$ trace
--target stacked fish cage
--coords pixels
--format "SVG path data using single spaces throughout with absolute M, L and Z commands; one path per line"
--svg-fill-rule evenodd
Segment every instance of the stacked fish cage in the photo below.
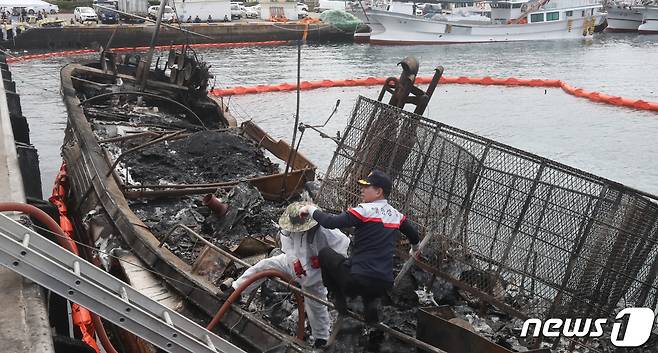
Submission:
M 317 202 L 324 209 L 338 211 L 358 204 L 360 198 L 356 181 L 374 168 L 387 172 L 393 180 L 394 191 L 388 200 L 417 225 L 426 239 L 416 266 L 517 318 L 612 318 L 623 307 L 656 307 L 658 296 L 658 245 L 658 208 L 655 197 L 620 184 L 447 125 L 442 124 L 374 100 L 360 96 L 325 176 Z

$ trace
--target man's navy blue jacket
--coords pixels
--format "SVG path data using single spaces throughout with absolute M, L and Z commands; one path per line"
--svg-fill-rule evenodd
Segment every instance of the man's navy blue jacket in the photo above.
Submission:
M 351 273 L 371 278 L 387 281 L 392 283 L 394 279 L 393 272 L 393 262 L 397 231 L 401 232 L 407 236 L 412 245 L 418 244 L 419 236 L 415 227 L 407 220 L 405 216 L 390 205 L 387 200 L 380 200 L 372 202 L 360 204 L 356 207 L 337 215 L 326 213 L 314 208 L 310 210 L 313 218 L 322 226 L 329 229 L 355 227 L 352 252 L 347 264 L 351 265 Z

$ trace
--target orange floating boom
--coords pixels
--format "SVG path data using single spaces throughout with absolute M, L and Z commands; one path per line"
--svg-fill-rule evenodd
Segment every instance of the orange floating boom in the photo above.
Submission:
M 576 97 L 585 98 L 595 102 L 604 103 L 612 105 L 650 111 L 658 111 L 658 102 L 654 102 L 617 96 L 613 96 L 594 91 L 588 91 L 581 88 L 574 87 L 561 80 L 543 79 L 497 78 L 487 77 L 449 77 L 443 76 L 439 82 L 443 84 L 463 84 L 480 85 L 538 87 L 549 88 L 560 88 L 565 92 Z M 385 78 L 368 77 L 359 79 L 337 80 L 304 81 L 300 82 L 300 90 L 309 90 L 321 88 L 362 86 L 376 86 L 385 84 Z M 287 92 L 296 90 L 296 85 L 289 83 L 251 86 L 246 87 L 240 86 L 224 89 L 214 89 L 211 93 L 216 96 L 224 96 L 241 95 L 274 92 Z M 426 84 L 432 81 L 432 77 L 418 77 L 415 83 Z

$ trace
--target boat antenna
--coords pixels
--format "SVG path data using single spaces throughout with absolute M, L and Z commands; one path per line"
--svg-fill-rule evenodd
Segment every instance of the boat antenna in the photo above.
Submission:
M 155 48 L 159 34 L 162 21 L 162 17 L 166 6 L 167 0 L 161 0 L 156 20 L 155 29 L 152 36 L 149 47 L 146 57 L 143 61 L 140 61 L 137 71 L 138 78 L 138 82 L 140 82 L 140 90 L 142 91 L 145 89 Z
M 359 0 L 359 4 L 366 19 L 366 22 L 367 20 L 369 24 L 370 22 L 370 21 L 365 9 L 361 0 Z
M 296 159 L 296 155 L 294 147 L 296 141 L 297 133 L 299 122 L 300 100 L 300 87 L 301 65 L 301 51 L 302 39 L 297 40 L 297 76 L 296 99 L 296 105 L 295 122 L 293 128 L 293 133 L 292 140 L 284 174 L 282 186 L 282 196 L 287 190 L 287 178 L 291 163 Z

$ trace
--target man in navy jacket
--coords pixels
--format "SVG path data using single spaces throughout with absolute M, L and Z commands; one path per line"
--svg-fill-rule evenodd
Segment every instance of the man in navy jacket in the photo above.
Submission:
M 418 250 L 419 236 L 417 230 L 402 214 L 389 204 L 387 200 L 392 188 L 392 182 L 386 174 L 375 169 L 365 178 L 358 181 L 363 203 L 340 214 L 335 215 L 324 212 L 311 205 L 300 208 L 300 216 L 305 217 L 310 215 L 322 226 L 328 229 L 355 227 L 351 256 L 347 258 L 330 248 L 320 249 L 319 256 L 324 285 L 334 294 L 336 310 L 341 314 L 346 314 L 347 310 L 346 297 L 361 296 L 364 304 L 366 323 L 378 323 L 378 298 L 384 295 L 394 285 L 393 266 L 395 245 L 397 240 L 398 231 L 406 235 L 412 245 L 412 253 Z

